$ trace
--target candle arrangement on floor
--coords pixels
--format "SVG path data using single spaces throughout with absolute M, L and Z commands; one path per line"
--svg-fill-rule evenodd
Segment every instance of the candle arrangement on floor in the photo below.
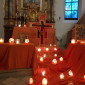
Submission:
M 36 47 L 36 50 L 37 54 L 36 52 L 37 56 L 37 61 L 38 59 L 37 64 L 38 65 L 36 71 L 37 72 L 36 77 L 37 75 L 40 80 L 41 78 L 41 84 L 39 85 L 49 85 L 48 82 L 49 84 L 48 77 L 46 76 L 50 75 L 47 69 L 51 67 L 53 67 L 57 65 L 58 63 L 62 63 L 64 61 L 64 57 L 63 59 L 62 55 L 60 56 L 57 54 L 59 49 L 60 48 L 57 48 L 51 45 L 50 47 Z M 65 78 L 64 72 L 63 74 L 62 72 L 59 76 L 59 79 L 62 80 Z M 70 76 L 73 76 L 73 74 L 71 70 L 68 72 L 69 77 Z M 45 67 L 44 66 L 49 63 L 48 67 L 47 68 Z M 35 77 L 34 81 L 35 79 L 35 83 L 36 83 L 36 79 L 37 80 Z M 38 84 L 34 84 L 36 85 Z

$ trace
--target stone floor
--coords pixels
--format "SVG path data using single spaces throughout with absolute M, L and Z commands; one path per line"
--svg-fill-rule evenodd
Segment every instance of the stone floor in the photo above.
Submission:
M 1 71 L 0 72 L 0 85 L 28 85 L 28 81 L 31 76 L 32 78 L 32 69 L 31 68 L 29 69 L 20 69 L 8 71 L 3 71 L 5 72 Z

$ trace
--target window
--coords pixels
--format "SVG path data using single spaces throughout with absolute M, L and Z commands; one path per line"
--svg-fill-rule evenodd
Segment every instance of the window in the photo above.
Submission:
M 65 3 L 65 20 L 77 20 L 78 18 L 78 8 L 79 2 L 78 4 L 79 0 L 66 0 Z

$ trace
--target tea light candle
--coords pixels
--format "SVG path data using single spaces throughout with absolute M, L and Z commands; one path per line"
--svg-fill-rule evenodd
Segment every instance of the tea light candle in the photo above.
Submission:
M 57 60 L 55 59 L 53 59 L 52 62 L 52 64 L 57 64 Z
M 46 51 L 49 51 L 49 48 L 46 48 Z
M 68 72 L 69 76 L 73 76 L 73 72 L 71 70 Z
M 75 44 L 76 42 L 75 38 L 74 40 L 73 38 L 71 41 L 72 44 Z
M 16 39 L 16 44 L 20 44 L 20 39 Z
M 84 81 L 85 79 L 85 74 L 84 76 Z
M 50 44 L 50 48 L 52 45 L 53 44 Z
M 43 71 L 42 72 L 42 76 L 45 76 L 45 73 L 47 72 Z
M 46 54 L 45 53 L 43 57 L 46 58 Z
M 33 85 L 33 78 L 30 78 L 29 81 L 29 85 Z
M 19 24 L 18 27 L 21 27 L 21 24 Z
M 27 27 L 26 23 L 24 26 L 25 27 Z
M 10 44 L 13 44 L 14 43 L 14 39 L 12 38 L 10 38 L 9 41 Z
M 29 44 L 29 39 L 25 39 L 25 44 Z
M 54 48 L 54 51 L 57 51 L 57 48 Z
M 64 74 L 62 72 L 60 75 L 60 79 L 64 79 Z
M 60 57 L 59 60 L 62 61 L 63 61 L 63 57 Z
M 0 38 L 0 43 L 4 43 L 4 39 L 2 38 Z
M 43 62 L 43 57 L 40 57 L 40 61 Z
M 47 80 L 48 79 L 44 78 L 42 80 L 42 85 L 47 85 Z
M 38 48 L 38 52 L 42 51 L 40 50 L 42 49 Z
M 57 54 L 54 54 L 55 57 L 57 57 Z

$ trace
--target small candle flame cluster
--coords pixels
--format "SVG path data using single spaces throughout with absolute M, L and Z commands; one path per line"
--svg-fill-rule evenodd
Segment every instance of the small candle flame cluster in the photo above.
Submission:
M 64 79 L 65 77 L 65 76 L 62 72 L 59 77 L 61 78 L 59 79 Z M 72 77 L 73 77 L 73 72 L 70 70 L 68 73 L 69 76 Z

